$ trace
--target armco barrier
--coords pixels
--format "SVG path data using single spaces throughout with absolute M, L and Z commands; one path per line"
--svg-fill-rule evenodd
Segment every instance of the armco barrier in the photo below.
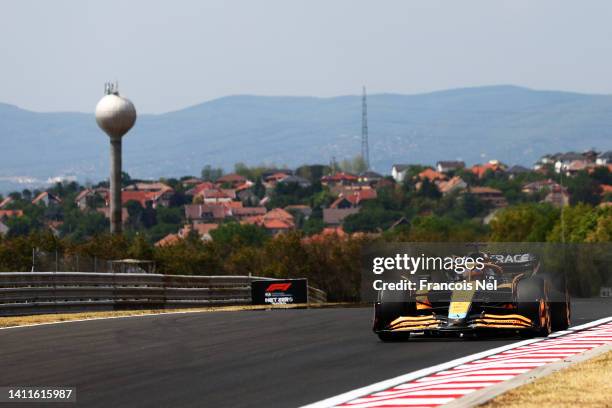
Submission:
M 173 275 L 71 272 L 0 272 L 0 316 L 85 311 L 118 310 L 136 308 L 170 308 L 224 305 L 238 305 L 251 303 L 250 281 L 270 278 L 243 276 L 197 276 Z M 309 303 L 321 303 L 326 301 L 326 293 L 316 288 L 308 287 Z

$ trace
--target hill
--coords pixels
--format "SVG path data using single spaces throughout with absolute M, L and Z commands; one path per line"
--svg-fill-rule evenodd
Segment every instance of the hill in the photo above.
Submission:
M 612 149 L 612 96 L 550 91 L 538 91 L 512 86 L 493 86 L 450 90 L 416 95 L 376 94 L 368 97 L 371 160 L 375 170 L 387 173 L 393 163 L 434 163 L 438 160 L 463 159 L 470 164 L 494 158 L 513 164 L 531 165 L 541 154 L 559 151 L 583 150 L 593 147 L 603 150 Z M 156 115 L 140 115 L 135 127 L 124 140 L 124 168 L 133 176 L 140 178 L 197 174 L 205 163 L 229 169 L 238 161 L 250 164 L 271 163 L 293 167 L 306 163 L 328 163 L 334 155 L 338 160 L 357 155 L 360 149 L 361 114 L 361 96 L 343 96 L 327 98 L 301 97 L 271 97 L 239 95 L 221 98 L 177 111 Z M 40 113 L 27 111 L 11 105 L 0 104 L 0 191 L 12 187 L 19 177 L 43 181 L 56 176 L 75 176 L 79 179 L 96 181 L 106 177 L 108 170 L 108 141 L 97 127 L 92 113 Z

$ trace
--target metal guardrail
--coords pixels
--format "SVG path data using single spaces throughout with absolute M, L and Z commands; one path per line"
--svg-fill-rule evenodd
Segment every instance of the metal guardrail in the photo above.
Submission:
M 139 308 L 171 308 L 222 305 L 242 305 L 251 303 L 251 281 L 263 279 L 272 280 L 275 279 L 250 276 L 200 276 L 144 274 L 98 273 L 76 272 L 0 272 L 0 316 L 86 311 L 121 310 Z M 309 303 L 321 303 L 326 301 L 327 297 L 324 291 L 308 286 Z

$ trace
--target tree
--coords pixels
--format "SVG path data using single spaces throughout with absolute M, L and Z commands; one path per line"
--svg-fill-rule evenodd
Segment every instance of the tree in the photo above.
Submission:
M 302 231 L 307 235 L 311 235 L 320 233 L 324 229 L 325 225 L 322 219 L 318 218 L 312 218 L 312 217 L 303 222 Z
M 414 242 L 472 242 L 484 240 L 487 234 L 487 228 L 476 222 L 469 220 L 465 220 L 460 222 L 447 217 L 441 217 L 433 215 L 431 216 L 419 216 L 414 218 L 408 235 L 407 241 Z
M 477 216 L 481 214 L 488 207 L 484 202 L 474 195 L 468 192 L 468 193 L 463 194 L 460 200 L 460 207 L 466 215 L 467 217 L 472 218 Z
M 561 218 L 559 218 L 550 232 L 547 237 L 550 242 L 566 242 L 571 243 L 594 242 L 609 242 L 608 238 L 612 235 L 612 231 L 610 227 L 612 223 L 612 208 L 594 208 L 588 205 L 582 204 L 574 206 L 565 207 Z
M 580 203 L 584 203 L 593 205 L 597 205 L 601 201 L 600 191 L 601 191 L 599 183 L 590 177 L 587 172 L 581 171 L 575 176 L 567 180 L 567 185 L 570 196 L 571 204 L 574 205 Z
M 134 229 L 138 229 L 143 227 L 143 220 L 142 222 L 144 210 L 140 203 L 134 200 L 129 200 L 125 205 L 129 216 L 128 221 L 129 225 Z
M 122 187 L 125 187 L 132 184 L 133 182 L 132 178 L 130 176 L 127 172 L 123 171 L 121 173 L 121 183 Z
M 214 244 L 221 247 L 227 251 L 230 251 L 240 246 L 261 246 L 269 237 L 265 231 L 265 230 L 258 226 L 247 224 L 243 225 L 236 222 L 230 222 L 221 225 L 210 232 Z
M 297 168 L 295 174 L 306 179 L 312 183 L 319 182 L 322 177 L 326 175 L 331 173 L 331 169 L 330 166 L 322 165 L 304 165 Z
M 262 165 L 251 167 L 242 162 L 239 162 L 234 165 L 234 172 L 250 180 L 256 180 L 262 177 L 263 173 L 271 168 L 275 169 L 275 166 L 269 167 L 271 166 L 266 166 Z
M 107 231 L 109 227 L 109 221 L 101 212 L 83 212 L 78 209 L 74 208 L 66 212 L 64 217 L 64 221 L 60 228 L 61 236 L 66 236 L 75 241 L 82 241 Z
M 397 211 L 391 211 L 380 208 L 364 208 L 358 213 L 350 215 L 343 220 L 343 227 L 346 232 L 351 233 L 359 231 L 366 232 L 375 232 L 388 229 L 394 222 L 401 218 L 403 214 Z
M 501 211 L 491 222 L 491 240 L 499 242 L 545 242 L 548 235 L 554 226 L 559 217 L 559 210 L 548 204 L 525 204 L 507 208 Z
M 180 225 L 183 220 L 183 213 L 180 208 L 167 208 L 162 206 L 158 206 L 156 210 L 156 224 L 167 224 Z
M 253 194 L 261 200 L 265 195 L 266 194 L 266 190 L 264 186 L 263 185 L 261 178 L 258 178 L 255 183 L 252 189 Z
M 205 181 L 215 182 L 216 180 L 222 176 L 224 172 L 222 168 L 218 167 L 219 168 L 214 168 L 210 165 L 205 165 L 201 171 L 201 178 Z
M 24 189 L 21 194 L 23 198 L 23 200 L 27 201 L 31 201 L 33 199 L 32 194 L 32 192 L 28 189 Z
M 598 182 L 598 183 L 603 184 L 612 185 L 612 174 L 608 166 L 599 166 L 595 167 L 590 175 L 590 177 Z
M 153 248 L 150 244 L 145 238 L 142 234 L 136 234 L 128 250 L 130 257 L 135 259 L 142 260 L 149 260 L 153 259 Z
M 345 172 L 354 173 L 358 174 L 363 172 L 367 170 L 367 166 L 364 158 L 360 154 L 350 159 L 345 159 L 341 161 L 340 165 L 340 169 Z
M 435 183 L 431 182 L 429 179 L 425 178 L 421 182 L 420 188 L 417 190 L 416 195 L 421 197 L 428 198 L 436 200 L 440 198 L 442 195 L 438 189 Z
M 270 208 L 283 207 L 290 205 L 307 203 L 310 197 L 321 190 L 321 184 L 318 182 L 307 187 L 303 187 L 298 183 L 292 182 L 290 183 L 280 182 L 277 183 L 271 196 L 271 199 L 267 206 Z

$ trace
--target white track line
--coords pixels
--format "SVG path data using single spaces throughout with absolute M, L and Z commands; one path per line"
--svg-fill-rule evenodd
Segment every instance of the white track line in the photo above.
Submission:
M 179 312 L 151 313 L 134 315 L 118 316 L 97 317 L 71 320 L 48 322 L 36 323 L 16 326 L 0 327 L 0 330 L 18 329 L 23 328 L 42 326 L 62 324 L 71 323 L 103 320 L 120 319 L 143 317 L 161 316 L 170 315 L 174 315 L 192 313 L 205 313 L 210 311 L 181 311 Z M 12 317 L 10 316 L 3 316 L 6 317 Z
M 379 392 L 385 391 L 395 386 L 446 370 L 460 366 L 473 361 L 501 353 L 509 350 L 566 335 L 570 335 L 578 331 L 603 324 L 612 321 L 612 317 L 608 317 L 574 327 L 564 331 L 551 334 L 550 337 L 525 340 L 470 355 L 447 362 L 416 371 L 405 374 L 350 391 L 316 402 L 304 406 L 301 408 L 328 408 Z M 392 405 L 392 401 L 385 401 Z M 397 404 L 401 401 L 395 401 Z
M 149 313 L 120 316 L 111 316 L 97 317 L 60 321 L 44 322 L 13 326 L 0 327 L 0 330 L 18 329 L 23 328 L 61 324 L 81 322 L 105 320 L 134 318 L 162 316 L 172 315 L 191 314 L 209 313 L 228 312 L 251 311 L 285 310 L 297 310 L 301 308 L 297 307 L 291 307 L 263 308 L 228 309 L 212 310 L 190 310 L 172 311 L 156 313 Z M 0 319 L 4 317 L 21 317 L 19 316 L 0 316 Z M 171 309 L 163 309 L 167 311 Z

